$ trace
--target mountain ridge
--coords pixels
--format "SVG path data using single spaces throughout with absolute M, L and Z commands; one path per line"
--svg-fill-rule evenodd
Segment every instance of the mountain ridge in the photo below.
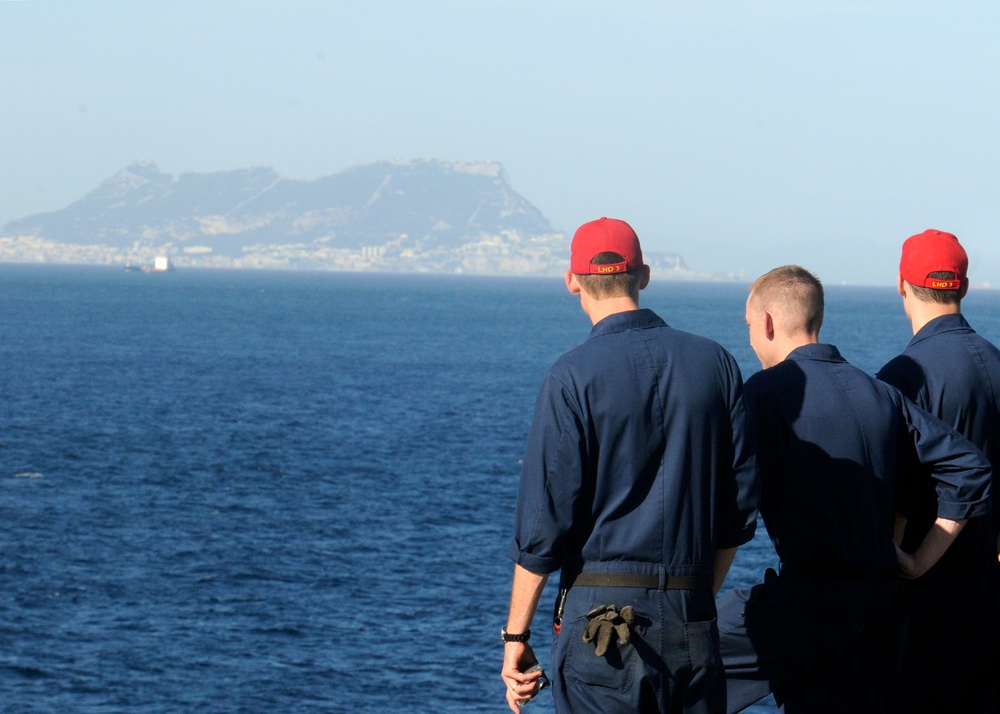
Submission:
M 152 160 L 132 163 L 65 208 L 8 222 L 0 231 L 0 260 L 23 262 L 69 262 L 123 264 L 151 261 L 154 255 L 168 255 L 175 265 L 191 267 L 280 268 L 498 274 L 561 274 L 568 262 L 569 236 L 553 227 L 536 207 L 514 190 L 504 167 L 496 161 L 445 161 L 417 159 L 376 161 L 312 180 L 288 178 L 266 166 L 205 173 L 164 174 Z M 689 272 L 678 254 L 650 254 L 650 264 L 682 274 Z

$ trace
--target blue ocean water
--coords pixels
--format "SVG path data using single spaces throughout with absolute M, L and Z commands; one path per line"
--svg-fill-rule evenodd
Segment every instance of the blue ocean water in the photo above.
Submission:
M 4 712 L 392 712 L 426 708 L 456 713 L 504 711 L 498 631 L 506 615 L 511 565 L 505 558 L 521 454 L 536 390 L 551 361 L 586 337 L 590 324 L 559 280 L 339 274 L 203 271 L 142 275 L 106 268 L 0 265 L 0 685 Z M 894 289 L 830 287 L 824 335 L 859 366 L 871 372 L 904 347 L 910 334 Z M 674 326 L 709 335 L 732 351 L 747 376 L 757 369 L 743 322 L 744 285 L 653 283 L 642 299 Z M 726 587 L 749 585 L 775 558 L 762 529 L 758 538 L 740 552 Z M 971 293 L 964 306 L 971 322 L 990 339 L 1000 340 L 1000 292 Z M 536 650 L 546 663 L 550 590 L 536 620 Z M 529 706 L 537 713 L 552 712 L 545 694 Z

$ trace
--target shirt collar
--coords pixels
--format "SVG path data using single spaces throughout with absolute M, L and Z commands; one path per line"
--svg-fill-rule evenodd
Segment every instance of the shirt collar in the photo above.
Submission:
M 785 359 L 798 360 L 811 360 L 833 362 L 845 362 L 837 347 L 831 344 L 821 343 L 809 344 L 798 347 L 789 354 Z
M 664 321 L 650 309 L 639 309 L 617 313 L 607 316 L 594 325 L 590 334 L 591 337 L 634 329 L 640 329 L 667 325 Z
M 940 316 L 931 320 L 922 327 L 913 337 L 909 343 L 911 345 L 938 334 L 951 331 L 962 330 L 971 330 L 972 328 L 961 313 L 954 313 Z

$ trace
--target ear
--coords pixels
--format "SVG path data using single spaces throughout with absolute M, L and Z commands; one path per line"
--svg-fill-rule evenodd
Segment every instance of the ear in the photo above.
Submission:
M 906 296 L 905 286 L 905 282 L 902 277 L 900 273 L 897 273 L 897 290 L 899 295 L 905 298 Z
M 575 274 L 573 274 L 571 270 L 566 270 L 564 276 L 567 289 L 573 295 L 579 295 L 581 291 L 581 288 Z
M 648 285 L 650 281 L 650 267 L 647 265 L 643 265 L 640 273 L 638 286 L 640 290 L 645 289 Z
M 967 294 L 969 287 L 970 283 L 968 278 L 964 278 L 959 293 L 959 300 L 964 299 Z
M 775 337 L 775 330 L 773 317 L 771 313 L 765 310 L 763 314 L 763 327 L 765 336 L 769 341 L 773 341 Z

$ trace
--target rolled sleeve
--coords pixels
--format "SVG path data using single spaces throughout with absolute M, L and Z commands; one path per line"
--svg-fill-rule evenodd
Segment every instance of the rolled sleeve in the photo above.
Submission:
M 534 573 L 539 574 L 549 574 L 561 569 L 561 559 L 550 557 L 537 556 L 529 552 L 525 551 L 515 539 L 511 544 L 507 551 L 507 557 L 517 564 Z
M 953 520 L 961 520 L 974 518 L 988 515 L 991 511 L 991 499 L 988 495 L 982 499 L 972 502 L 960 502 L 954 503 L 938 498 L 938 517 Z
M 990 513 L 992 469 L 990 462 L 979 449 L 950 426 L 921 409 L 904 397 L 901 397 L 919 461 L 930 470 L 930 475 L 935 481 L 939 517 L 958 520 L 983 516 Z

